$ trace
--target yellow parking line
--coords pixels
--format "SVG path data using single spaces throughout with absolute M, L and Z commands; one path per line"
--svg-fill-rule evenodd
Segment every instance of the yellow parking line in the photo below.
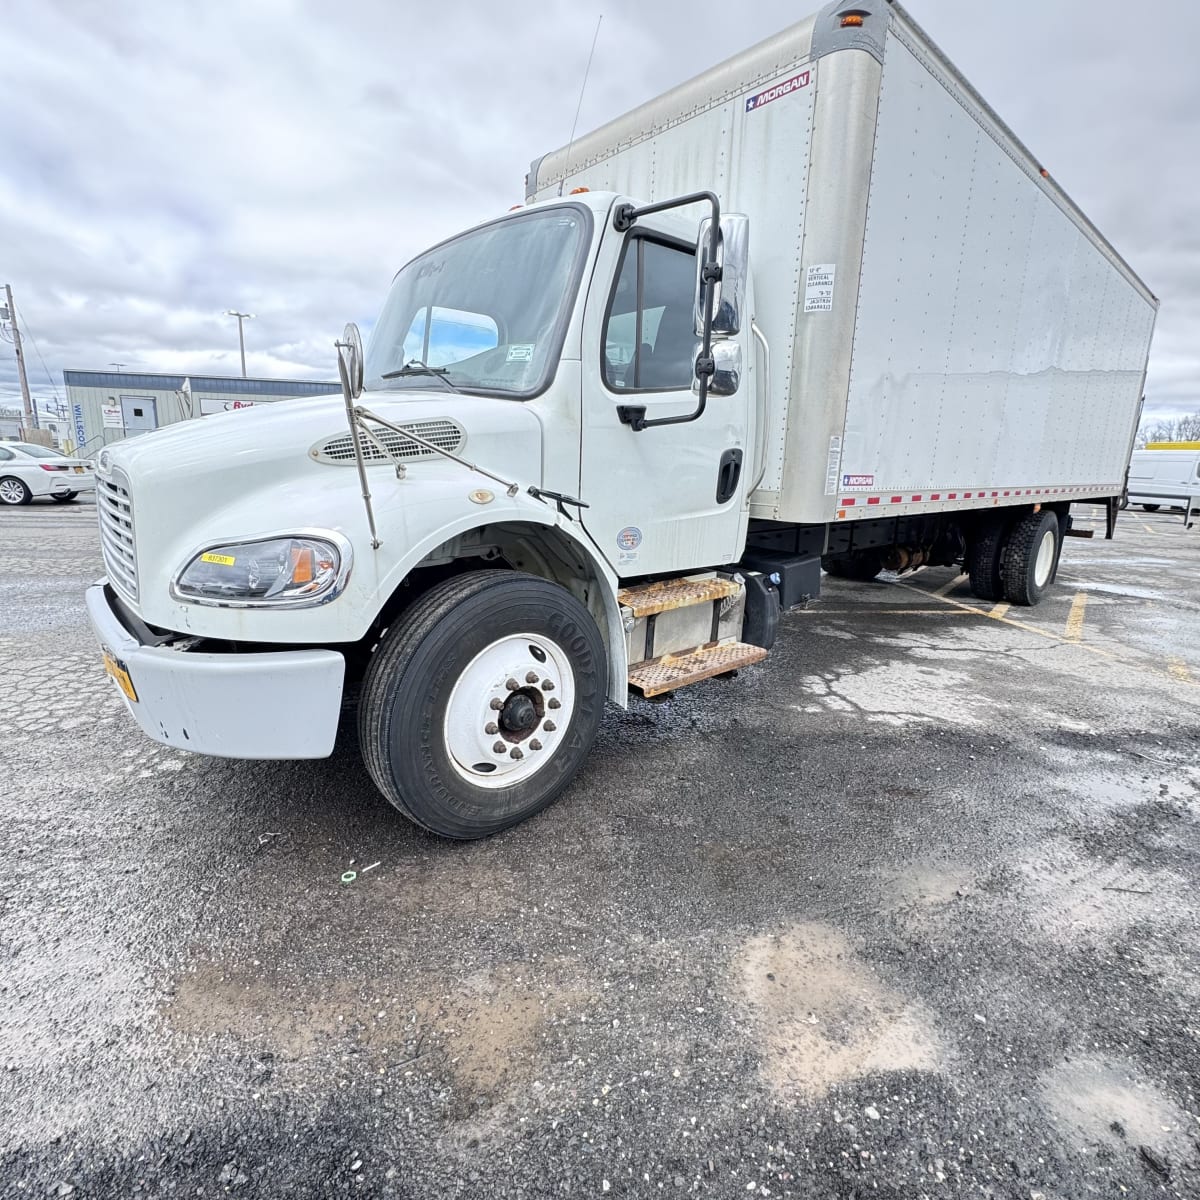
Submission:
M 1011 607 L 1009 603 L 1005 602 L 1000 602 L 995 605 L 986 615 L 991 618 L 999 620 L 1005 616 Z
M 943 597 L 968 577 L 965 573 L 960 573 L 941 587 L 931 593 L 933 595 L 940 598 Z
M 1067 619 L 1065 631 L 1065 639 L 1070 642 L 1077 642 L 1081 641 L 1087 598 L 1087 594 L 1083 592 L 1077 592 L 1073 599 Z
M 1168 657 L 1168 671 L 1171 677 L 1181 682 L 1190 683 L 1194 682 L 1191 672 L 1186 662 L 1178 657 Z
M 1150 526 L 1144 522 L 1141 522 L 1143 528 L 1146 532 L 1152 534 L 1156 531 Z

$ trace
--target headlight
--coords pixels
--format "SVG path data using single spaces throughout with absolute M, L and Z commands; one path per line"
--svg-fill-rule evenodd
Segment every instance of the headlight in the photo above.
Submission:
M 338 535 L 314 536 L 296 534 L 249 542 L 213 546 L 197 554 L 178 574 L 170 587 L 173 597 L 194 603 L 238 607 L 299 607 L 331 601 L 343 589 L 349 573 L 351 554 L 350 544 Z

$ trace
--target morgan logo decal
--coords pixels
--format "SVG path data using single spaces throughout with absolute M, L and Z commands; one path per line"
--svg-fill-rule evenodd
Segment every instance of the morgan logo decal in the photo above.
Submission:
M 873 474 L 845 474 L 842 476 L 843 484 L 843 488 L 853 489 L 858 488 L 862 488 L 869 489 L 874 487 L 875 477 Z
M 745 104 L 745 112 L 749 113 L 773 101 L 805 87 L 810 83 L 811 73 L 806 70 L 768 89 L 747 98 Z

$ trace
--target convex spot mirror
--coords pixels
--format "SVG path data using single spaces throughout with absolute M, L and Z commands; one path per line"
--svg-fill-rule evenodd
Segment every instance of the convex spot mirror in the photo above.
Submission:
M 740 342 L 728 340 L 718 340 L 712 342 L 710 350 L 715 369 L 709 380 L 707 395 L 712 396 L 732 396 L 739 390 L 742 367 L 742 355 Z M 692 391 L 698 394 L 700 383 L 698 375 L 693 374 Z M 702 344 L 696 344 L 694 360 L 698 361 L 702 354 Z
M 339 371 L 344 386 L 352 399 L 357 399 L 363 391 L 364 367 L 364 358 L 361 334 L 356 324 L 352 322 L 345 326 L 341 340 L 335 343 L 339 357 Z
M 721 281 L 715 285 L 712 330 L 713 337 L 731 337 L 739 334 L 744 324 L 749 259 L 748 254 L 749 218 L 742 214 L 727 214 L 721 217 L 718 244 L 718 260 L 722 273 Z M 702 278 L 703 263 L 709 253 L 710 216 L 701 221 L 696 246 L 696 260 L 697 264 L 694 315 L 694 330 L 697 336 L 704 336 L 704 286 Z

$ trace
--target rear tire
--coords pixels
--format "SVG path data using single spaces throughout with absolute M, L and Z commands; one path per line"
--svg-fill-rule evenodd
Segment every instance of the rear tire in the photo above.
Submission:
M 68 503 L 77 499 L 78 492 L 72 492 L 53 494 L 52 499 L 58 503 Z
M 1148 504 L 1144 503 L 1141 506 L 1144 511 L 1149 512 L 1158 512 L 1161 506 L 1158 504 Z
M 455 839 L 478 839 L 510 827 L 546 807 L 567 787 L 588 754 L 602 719 L 608 665 L 602 639 L 590 612 L 566 590 L 541 578 L 509 571 L 478 571 L 448 579 L 425 594 L 388 631 L 368 666 L 360 700 L 359 735 L 365 764 L 377 787 L 400 812 L 432 832 Z
M 1010 603 L 1027 606 L 1036 605 L 1054 578 L 1061 539 L 1061 531 L 1057 516 L 1053 511 L 1046 510 L 1039 512 L 1031 513 L 1017 521 L 1008 535 L 1002 568 L 1004 596 Z
M 26 484 L 21 479 L 9 476 L 0 478 L 0 503 L 10 506 L 28 505 L 32 499 L 32 493 Z
M 882 557 L 880 552 L 875 550 L 863 550 L 844 555 L 829 555 L 821 557 L 822 568 L 829 574 L 835 577 L 864 582 L 873 580 L 882 570 Z
M 970 588 L 974 596 L 981 600 L 994 601 L 999 600 L 1003 593 L 1003 580 L 1001 574 L 1001 560 L 1008 528 L 1007 521 L 994 520 L 981 527 L 969 545 L 965 564 L 969 577 Z

